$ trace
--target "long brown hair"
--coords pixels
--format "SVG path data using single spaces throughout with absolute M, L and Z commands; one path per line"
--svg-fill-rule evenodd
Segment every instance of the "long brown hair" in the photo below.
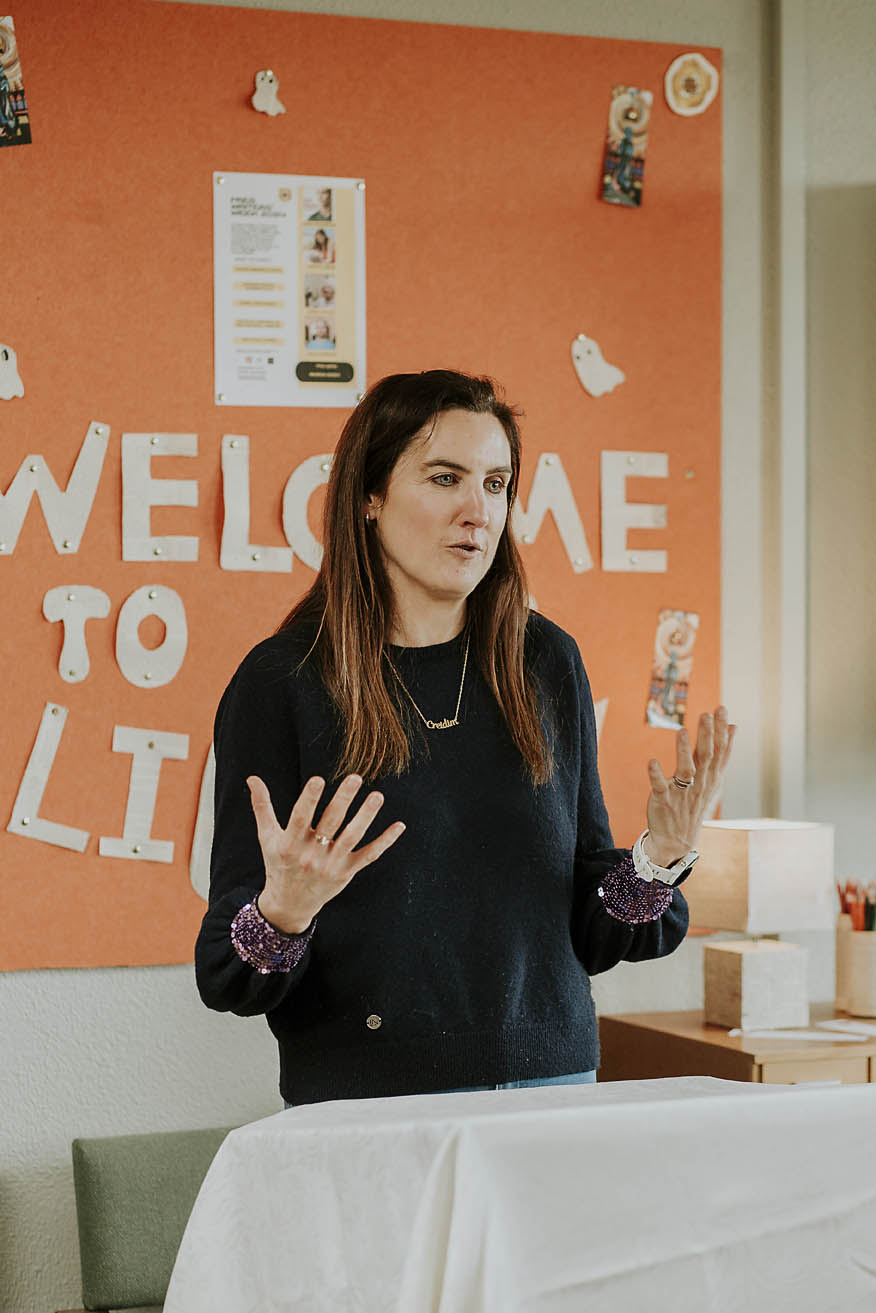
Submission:
M 319 625 L 312 649 L 324 683 L 339 712 L 345 732 L 345 746 L 338 773 L 358 772 L 366 779 L 385 774 L 401 774 L 410 764 L 411 749 L 407 730 L 386 681 L 385 652 L 393 616 L 393 596 L 375 530 L 366 528 L 365 505 L 368 495 L 384 496 L 396 462 L 413 440 L 438 414 L 455 409 L 496 416 L 509 440 L 512 473 L 508 486 L 508 517 L 490 569 L 467 600 L 467 624 L 472 656 L 493 692 L 534 783 L 543 783 L 552 773 L 552 758 L 539 718 L 535 692 L 524 670 L 524 638 L 529 608 L 524 568 L 509 526 L 519 478 L 521 446 L 517 411 L 499 396 L 492 380 L 447 370 L 432 370 L 414 374 L 395 374 L 382 379 L 369 390 L 345 424 L 334 455 L 324 509 L 324 555 L 316 581 L 279 627 L 283 629 L 305 619 Z

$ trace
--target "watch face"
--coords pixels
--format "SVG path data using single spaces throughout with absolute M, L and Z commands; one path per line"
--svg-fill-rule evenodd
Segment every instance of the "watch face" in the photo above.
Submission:
M 699 859 L 700 854 L 696 852 L 692 852 L 673 864 L 670 870 L 675 877 L 672 885 L 676 885 L 690 873 L 696 863 Z

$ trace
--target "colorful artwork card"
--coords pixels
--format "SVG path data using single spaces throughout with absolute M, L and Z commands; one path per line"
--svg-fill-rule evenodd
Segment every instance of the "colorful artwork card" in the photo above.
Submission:
M 647 725 L 678 730 L 684 725 L 689 681 L 691 676 L 693 651 L 699 623 L 698 614 L 668 609 L 660 611 L 656 632 L 650 687 L 645 719 Z
M 0 16 L 0 147 L 27 144 L 31 142 L 30 122 L 12 16 Z
M 602 199 L 610 203 L 630 207 L 641 206 L 645 155 L 654 93 L 629 86 L 617 85 L 613 89 L 609 111 L 602 180 Z

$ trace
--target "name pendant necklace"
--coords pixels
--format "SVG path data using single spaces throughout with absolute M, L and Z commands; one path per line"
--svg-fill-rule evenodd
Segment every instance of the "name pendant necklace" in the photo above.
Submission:
M 437 722 L 427 718 L 423 713 L 414 699 L 391 660 L 389 662 L 395 676 L 426 728 L 432 730 L 443 730 L 458 726 L 459 722 L 458 718 L 464 686 L 469 650 L 470 635 L 466 640 L 462 672 L 455 711 L 452 719 L 448 718 Z

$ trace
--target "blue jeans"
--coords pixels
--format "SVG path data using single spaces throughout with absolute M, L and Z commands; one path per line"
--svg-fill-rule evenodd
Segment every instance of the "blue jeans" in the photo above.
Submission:
M 582 1072 L 551 1077 L 528 1079 L 497 1085 L 481 1085 L 438 1091 L 443 1093 L 462 1092 L 475 1092 L 483 1090 L 512 1089 L 546 1086 L 554 1086 L 588 1084 L 596 1082 L 596 1070 Z M 296 1105 L 284 1100 L 285 1108 L 288 1109 Z
M 526 1079 L 497 1085 L 480 1085 L 447 1090 L 439 1092 L 474 1092 L 483 1090 L 514 1089 L 547 1086 L 557 1086 L 596 1083 L 596 1070 L 581 1072 L 551 1077 Z

